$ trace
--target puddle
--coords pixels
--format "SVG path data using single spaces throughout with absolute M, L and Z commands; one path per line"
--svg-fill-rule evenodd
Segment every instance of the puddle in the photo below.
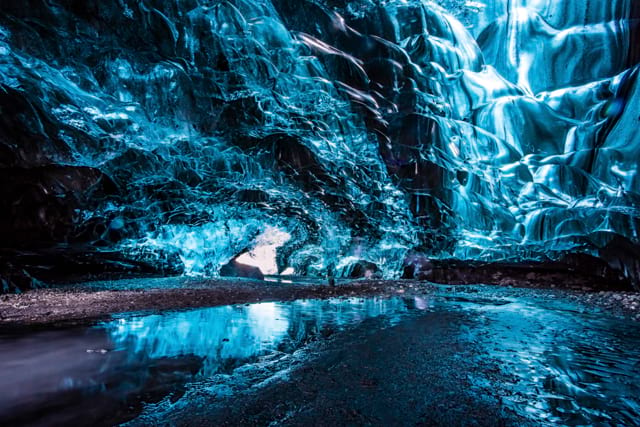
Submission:
M 181 401 L 180 407 L 189 408 L 191 395 L 201 395 L 224 376 L 226 397 L 235 402 L 246 398 L 246 390 L 251 389 L 250 375 L 243 377 L 245 394 L 228 382 L 239 381 L 233 372 L 256 369 L 261 359 L 293 354 L 315 340 L 324 340 L 342 330 L 343 342 L 370 340 L 362 347 L 387 356 L 387 362 L 404 356 L 393 356 L 404 341 L 426 346 L 414 349 L 425 354 L 419 363 L 439 365 L 465 373 L 477 386 L 468 392 L 477 394 L 480 400 L 485 395 L 499 395 L 500 405 L 525 420 L 560 425 L 634 425 L 640 418 L 640 330 L 637 323 L 609 317 L 564 300 L 511 295 L 507 292 L 482 290 L 472 293 L 438 291 L 435 295 L 414 298 L 366 299 L 361 298 L 236 305 L 150 315 L 124 315 L 91 328 L 44 331 L 21 336 L 0 336 L 0 389 L 4 391 L 0 404 L 0 425 L 45 425 L 76 424 L 110 425 L 137 418 L 175 410 L 174 402 Z M 395 376 L 381 382 L 365 379 L 378 374 L 383 377 L 388 366 L 371 364 L 348 368 L 366 370 L 366 378 L 357 380 L 365 401 L 375 398 L 376 386 L 405 381 Z M 449 336 L 456 345 L 481 349 L 467 354 L 468 359 L 458 361 L 459 354 L 429 353 L 429 346 L 438 345 Z M 443 401 L 449 399 L 430 388 L 431 378 L 424 378 L 408 398 Z M 381 340 L 375 331 L 386 329 L 387 340 Z M 326 387 L 343 388 L 342 379 Z M 459 324 L 446 323 L 448 318 L 461 319 Z M 384 405 L 375 406 L 369 411 L 384 411 Z M 278 381 L 297 381 L 283 375 Z M 444 364 L 440 357 L 456 359 Z M 448 373 L 437 371 L 434 375 L 447 377 Z M 407 420 L 420 414 L 407 412 Z M 356 332 L 371 329 L 371 334 Z M 304 357 L 295 363 L 306 363 Z
M 100 325 L 106 332 L 115 349 L 126 352 L 133 359 L 175 357 L 193 355 L 202 358 L 203 364 L 200 375 L 209 376 L 219 372 L 222 367 L 229 368 L 275 351 L 292 352 L 302 344 L 318 336 L 325 337 L 346 326 L 359 323 L 365 319 L 385 315 L 390 324 L 396 323 L 412 306 L 412 300 L 393 299 L 358 299 L 306 300 L 283 303 L 272 302 L 235 306 L 226 306 L 139 317 L 125 317 Z
M 305 300 L 283 303 L 264 303 L 228 306 L 141 316 L 124 315 L 91 328 L 41 332 L 22 337 L 0 336 L 0 389 L 5 391 L 0 402 L 0 424 L 15 423 L 49 424 L 91 419 L 106 424 L 129 418 L 146 397 L 157 401 L 167 394 L 180 392 L 184 384 L 222 372 L 228 372 L 237 367 L 274 352 L 291 352 L 313 339 L 330 335 L 336 331 L 373 317 L 383 316 L 392 325 L 412 306 L 401 298 L 385 299 L 359 299 Z M 104 406 L 110 412 L 121 405 L 134 406 L 132 414 L 118 412 L 110 420 L 99 406 Z M 82 401 L 92 401 L 91 407 L 82 407 Z

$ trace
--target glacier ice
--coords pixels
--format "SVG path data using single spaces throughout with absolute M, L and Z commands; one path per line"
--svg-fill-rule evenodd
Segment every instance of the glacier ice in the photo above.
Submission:
M 121 251 L 134 258 L 172 257 L 189 274 L 213 275 L 233 257 L 254 249 L 264 231 L 277 228 L 291 237 L 277 250 L 277 268 L 302 274 L 323 275 L 333 262 L 343 272 L 361 259 L 378 265 L 387 277 L 398 277 L 407 253 L 419 252 L 434 258 L 493 261 L 554 259 L 573 252 L 600 256 L 637 276 L 640 260 L 610 254 L 611 243 L 620 241 L 637 251 L 640 202 L 638 112 L 638 3 L 632 0 L 498 0 L 494 1 L 418 0 L 132 0 L 28 0 L 0 5 L 0 166 L 4 179 L 0 235 L 9 247 L 78 247 Z M 7 183 L 26 175 L 17 186 Z

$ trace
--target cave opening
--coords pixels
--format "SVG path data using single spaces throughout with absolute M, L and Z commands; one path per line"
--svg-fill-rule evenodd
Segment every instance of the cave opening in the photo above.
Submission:
M 0 2 L 0 386 L 9 393 L 0 405 L 1 425 L 325 425 L 637 425 L 640 418 L 639 336 L 640 306 L 640 55 L 640 2 L 633 0 L 136 0 L 27 0 Z

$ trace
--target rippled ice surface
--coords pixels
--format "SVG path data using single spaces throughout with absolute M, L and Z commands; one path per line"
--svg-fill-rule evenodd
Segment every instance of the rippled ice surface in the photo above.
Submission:
M 477 403 L 488 397 L 498 400 L 508 413 L 535 423 L 570 425 L 634 425 L 640 418 L 640 332 L 636 323 L 599 313 L 553 295 L 523 295 L 511 290 L 497 290 L 475 287 L 453 291 L 441 289 L 434 294 L 408 298 L 305 301 L 228 306 L 151 315 L 125 315 L 88 329 L 45 331 L 20 336 L 0 335 L 0 387 L 4 392 L 0 407 L 0 423 L 45 425 L 74 423 L 113 424 L 133 419 L 133 425 L 161 421 L 177 413 L 181 422 L 187 423 L 192 410 L 241 403 L 264 383 L 296 383 L 298 367 L 335 369 L 331 356 L 348 342 L 378 350 L 392 359 L 402 357 L 398 344 L 418 338 L 429 350 L 416 346 L 415 351 L 426 352 L 422 363 L 446 366 L 437 376 L 454 375 L 462 370 L 472 385 L 466 392 Z M 446 393 L 433 388 L 431 378 L 422 378 L 416 392 L 425 401 L 447 400 Z M 379 370 L 379 376 L 390 375 L 372 359 L 350 369 L 357 370 Z M 437 348 L 450 340 L 463 346 L 463 353 L 448 353 Z M 374 402 L 382 390 L 359 387 Z M 380 338 L 382 329 L 394 337 L 394 343 Z M 473 414 L 474 406 L 467 401 L 465 410 Z M 401 386 L 405 376 L 391 378 Z M 347 387 L 348 377 L 334 387 Z M 406 423 L 418 414 L 406 414 Z M 427 328 L 413 327 L 426 322 Z M 374 411 L 385 411 L 384 405 Z
M 638 279 L 640 212 L 638 42 L 640 9 L 636 0 L 233 0 L 104 0 L 98 5 L 73 0 L 3 2 L 0 23 L 1 173 L 5 181 L 19 181 L 1 193 L 7 202 L 0 228 L 6 247 L 42 249 L 38 244 L 114 250 L 129 257 L 193 275 L 216 276 L 224 265 L 247 248 L 261 251 L 281 244 L 274 270 L 319 277 L 334 265 L 338 276 L 347 275 L 360 259 L 375 263 L 386 278 L 398 278 L 411 251 L 425 252 L 431 258 L 495 261 L 548 260 L 573 252 L 593 254 Z

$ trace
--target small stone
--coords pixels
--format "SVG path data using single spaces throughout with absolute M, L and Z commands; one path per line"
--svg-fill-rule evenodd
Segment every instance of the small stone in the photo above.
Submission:
M 89 353 L 105 354 L 109 352 L 109 350 L 105 349 L 87 349 L 86 352 Z

